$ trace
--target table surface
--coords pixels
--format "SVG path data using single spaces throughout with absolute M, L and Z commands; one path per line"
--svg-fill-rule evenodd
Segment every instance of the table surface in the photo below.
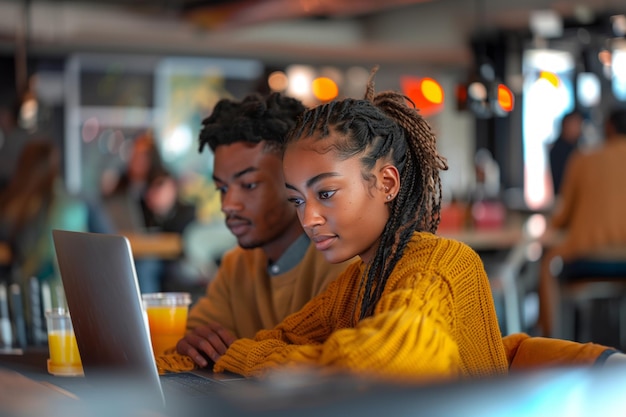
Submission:
M 174 259 L 179 258 L 183 253 L 183 244 L 181 235 L 177 233 L 147 233 L 121 232 L 120 234 L 128 238 L 133 254 L 134 258 L 145 258 Z M 0 265 L 10 265 L 12 258 L 12 254 L 9 246 L 6 242 L 0 241 Z
M 152 257 L 162 259 L 175 259 L 181 256 L 183 252 L 183 246 L 181 234 L 176 233 L 144 233 L 120 232 L 129 240 L 134 258 L 141 258 Z
M 154 413 L 133 403 L 133 390 L 121 391 L 130 387 L 118 379 L 119 389 L 101 392 L 93 397 L 94 389 L 84 377 L 54 377 L 45 372 L 46 349 L 38 348 L 34 351 L 27 349 L 22 356 L 0 354 L 0 415 L 17 417 L 43 415 L 48 417 L 131 416 L 149 415 L 161 417 L 172 416 L 261 416 L 272 417 L 295 416 L 299 417 L 391 414 L 397 416 L 424 415 L 478 417 L 526 417 L 531 409 L 534 415 L 567 414 L 567 406 L 574 397 L 576 415 L 583 417 L 601 415 L 618 415 L 623 409 L 623 388 L 626 384 L 626 369 L 622 366 L 531 370 L 504 377 L 484 378 L 467 381 L 416 385 L 349 376 L 309 373 L 299 370 L 275 373 L 254 386 L 242 385 L 229 395 L 213 397 L 208 401 L 191 401 Z

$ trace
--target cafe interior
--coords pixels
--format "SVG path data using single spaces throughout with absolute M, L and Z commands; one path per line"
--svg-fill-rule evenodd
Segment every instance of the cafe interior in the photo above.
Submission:
M 0 166 L 9 167 L 17 155 L 9 151 L 14 143 L 42 134 L 54 139 L 61 151 L 61 177 L 65 191 L 94 203 L 113 226 L 114 233 L 128 237 L 135 261 L 177 261 L 177 267 L 156 291 L 187 291 L 195 302 L 215 274 L 223 253 L 238 244 L 224 223 L 219 194 L 212 181 L 212 154 L 206 149 L 200 154 L 197 141 L 202 122 L 221 98 L 240 99 L 249 94 L 279 92 L 297 98 L 310 107 L 339 98 L 362 97 L 371 69 L 377 67 L 376 90 L 398 90 L 411 100 L 434 129 L 439 150 L 450 167 L 441 173 L 443 200 L 438 234 L 466 243 L 479 254 L 488 275 L 502 334 L 537 334 L 539 304 L 538 289 L 542 256 L 564 236 L 548 226 L 559 199 L 550 164 L 550 147 L 561 134 L 563 117 L 576 109 L 583 117 L 578 147 L 588 151 L 603 145 L 605 120 L 612 109 L 626 109 L 626 4 L 621 0 L 85 0 L 0 0 L 0 105 L 3 117 L 0 132 Z M 295 375 L 240 389 L 238 398 L 230 394 L 214 399 L 207 412 L 232 415 L 378 414 L 383 411 L 398 415 L 621 415 L 626 369 L 566 369 L 544 369 L 496 380 L 414 387 L 305 375 Z M 16 282 L 27 281 L 6 242 L 0 242 L 0 292 L 2 328 L 0 368 L 8 371 L 0 378 L 2 409 L 10 415 L 62 415 L 139 415 L 131 400 L 111 406 L 107 399 L 121 393 L 114 383 L 97 395 L 85 394 L 76 379 L 51 376 L 34 366 L 27 353 L 47 357 L 45 318 L 36 330 L 31 315 L 21 342 L 17 334 L 10 297 Z M 138 229 L 120 223 L 102 197 L 129 164 L 134 144 L 146 135 L 152 139 L 168 171 L 177 179 L 179 199 L 195 209 L 193 219 L 181 230 Z M 553 336 L 563 339 L 626 349 L 626 276 L 607 279 L 592 277 L 561 286 L 560 324 Z M 39 288 L 41 311 L 63 305 L 63 291 L 43 285 Z M 75 407 L 79 391 L 91 400 L 85 408 Z M 187 414 L 199 414 L 204 405 L 187 409 Z M 48 397 L 39 393 L 52 387 L 58 390 Z M 3 188 L 11 177 L 3 167 Z M 625 247 L 614 252 L 626 260 Z

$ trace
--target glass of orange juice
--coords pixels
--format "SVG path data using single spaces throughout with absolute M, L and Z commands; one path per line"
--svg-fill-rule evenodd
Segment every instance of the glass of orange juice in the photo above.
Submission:
M 83 369 L 69 311 L 63 308 L 55 308 L 45 312 L 47 327 L 49 352 L 48 367 L 49 373 L 59 376 L 74 376 L 83 375 Z
M 175 347 L 177 343 L 185 334 L 188 309 L 191 302 L 191 294 L 184 292 L 164 292 L 160 293 L 148 293 L 142 294 L 143 305 L 147 315 L 153 351 L 155 356 L 163 354 L 167 350 Z

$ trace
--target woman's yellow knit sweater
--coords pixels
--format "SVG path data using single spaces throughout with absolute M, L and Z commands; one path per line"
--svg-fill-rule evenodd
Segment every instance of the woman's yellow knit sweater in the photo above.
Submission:
M 482 262 L 476 253 L 465 244 L 426 233 L 416 232 L 388 280 L 383 293 L 372 316 L 359 321 L 359 288 L 365 266 L 362 262 L 355 262 L 320 294 L 273 329 L 259 331 L 253 339 L 238 339 L 215 364 L 214 370 L 220 372 L 226 370 L 248 376 L 259 375 L 280 365 L 309 365 L 394 378 L 422 380 L 427 378 L 474 377 L 507 373 L 508 364 L 496 316 L 489 284 Z

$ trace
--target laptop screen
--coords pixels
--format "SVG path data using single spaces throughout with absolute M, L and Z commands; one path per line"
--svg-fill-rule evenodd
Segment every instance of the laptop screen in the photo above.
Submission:
M 97 375 L 122 373 L 137 379 L 149 390 L 163 398 L 158 372 L 152 351 L 147 320 L 143 308 L 129 241 L 124 236 L 53 230 L 53 238 L 63 285 L 86 378 Z

